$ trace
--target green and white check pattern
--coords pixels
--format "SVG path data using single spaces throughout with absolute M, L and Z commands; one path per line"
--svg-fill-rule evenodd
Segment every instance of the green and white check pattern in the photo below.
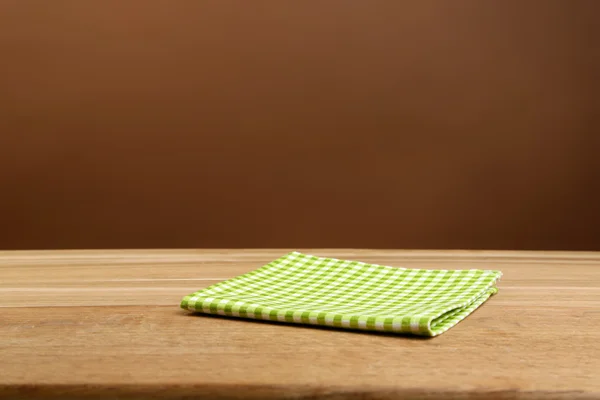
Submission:
M 256 270 L 216 284 L 184 297 L 180 307 L 191 311 L 237 317 L 355 329 L 435 336 L 444 332 L 466 317 L 496 292 L 495 283 L 502 275 L 500 271 L 482 270 L 431 270 L 398 268 L 360 262 L 318 257 L 292 252 Z

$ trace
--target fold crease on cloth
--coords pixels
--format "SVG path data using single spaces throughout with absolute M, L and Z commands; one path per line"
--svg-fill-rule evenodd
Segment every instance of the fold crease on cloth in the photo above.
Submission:
M 497 291 L 495 285 L 502 275 L 501 271 L 487 270 L 438 270 L 399 268 L 361 262 L 320 257 L 292 252 L 253 271 L 213 285 L 184 297 L 181 303 L 181 308 L 196 312 L 236 317 L 364 330 L 428 336 L 436 336 L 448 330 L 470 314 Z

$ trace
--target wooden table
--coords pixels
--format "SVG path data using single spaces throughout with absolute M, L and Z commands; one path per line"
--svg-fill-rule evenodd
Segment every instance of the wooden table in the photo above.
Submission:
M 0 252 L 0 397 L 59 398 L 248 398 L 373 399 L 428 398 L 485 399 L 600 398 L 600 253 L 415 251 L 301 250 L 308 253 L 374 262 L 387 265 L 426 268 L 492 268 L 504 271 L 499 293 L 463 322 L 437 338 L 425 339 L 191 315 L 177 306 L 182 296 L 216 282 L 249 271 L 281 255 L 288 250 L 187 250 L 183 251 L 98 251 Z

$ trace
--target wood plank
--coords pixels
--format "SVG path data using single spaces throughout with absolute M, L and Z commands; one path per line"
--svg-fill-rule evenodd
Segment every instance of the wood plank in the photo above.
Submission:
M 177 306 L 182 296 L 220 279 L 245 272 L 283 254 L 286 250 L 220 251 L 149 251 L 87 252 L 4 252 L 0 256 L 0 397 L 63 398 L 279 398 L 374 399 L 415 398 L 565 398 L 600 398 L 600 258 L 596 253 L 576 254 L 561 253 L 552 258 L 532 253 L 472 252 L 435 252 L 314 250 L 309 253 L 380 262 L 387 265 L 432 268 L 498 268 L 504 272 L 499 293 L 464 321 L 437 338 L 425 339 L 192 315 Z
M 0 252 L 0 307 L 12 307 L 24 304 L 39 306 L 61 306 L 74 305 L 89 306 L 112 305 L 176 305 L 183 295 L 251 270 L 284 254 L 289 250 L 211 251 L 164 251 L 90 251 L 88 258 L 83 251 L 49 252 Z M 555 300 L 553 304 L 558 304 L 566 298 L 576 302 L 589 301 L 591 297 L 598 296 L 598 286 L 590 288 L 590 282 L 600 282 L 600 269 L 588 267 L 600 264 L 600 256 L 596 253 L 573 253 L 572 260 L 568 259 L 570 253 L 540 252 L 540 258 L 535 258 L 536 252 L 501 252 L 449 251 L 427 252 L 422 251 L 316 250 L 311 253 L 347 259 L 355 259 L 400 267 L 464 269 L 475 268 L 501 269 L 504 273 L 502 287 L 522 286 L 548 288 L 552 286 L 551 297 L 545 298 L 545 293 L 536 293 L 529 301 Z M 580 292 L 577 288 L 585 288 L 586 293 Z M 557 258 L 547 258 L 552 254 Z

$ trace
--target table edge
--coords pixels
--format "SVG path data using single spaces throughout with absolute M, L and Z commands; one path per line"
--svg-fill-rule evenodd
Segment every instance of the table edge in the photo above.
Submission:
M 555 399 L 600 399 L 600 393 L 581 390 L 532 390 L 498 389 L 493 390 L 477 389 L 469 390 L 413 388 L 369 387 L 307 385 L 237 384 L 228 385 L 207 383 L 203 384 L 168 383 L 142 384 L 20 384 L 0 383 L 0 399 L 24 398 L 35 399 L 81 399 L 92 398 L 147 399 L 151 398 L 167 400 L 184 398 L 207 399 L 222 399 L 241 398 L 239 393 L 244 393 L 244 398 L 272 400 L 288 398 L 323 399 L 331 400 L 340 399 L 356 399 L 366 400 L 370 399 L 427 398 L 461 399 L 468 398 L 473 400 L 494 398 L 501 399 L 514 399 L 533 400 L 550 398 Z

